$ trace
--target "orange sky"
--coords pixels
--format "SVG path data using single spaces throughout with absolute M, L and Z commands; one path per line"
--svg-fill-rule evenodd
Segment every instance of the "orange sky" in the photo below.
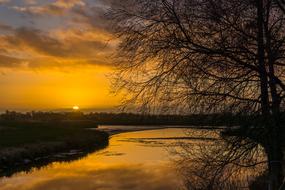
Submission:
M 108 6 L 109 1 L 99 0 L 26 0 L 6 0 L 0 2 L 0 111 L 7 110 L 50 110 L 67 108 L 71 108 L 76 105 L 82 108 L 103 109 L 111 109 L 119 104 L 120 98 L 110 94 L 110 82 L 107 76 L 112 72 L 112 62 L 111 58 L 115 51 L 116 43 L 113 36 L 108 31 L 108 27 L 106 23 L 102 18 L 102 14 Z
M 83 68 L 65 72 L 61 71 L 45 70 L 47 71 L 33 71 L 25 70 L 27 71 L 18 70 L 8 71 L 4 74 L 0 76 L 1 100 L 1 109 L 20 110 L 49 110 L 65 108 L 71 108 L 76 105 L 82 108 L 91 108 L 100 110 L 105 109 L 110 109 L 115 106 L 118 105 L 120 98 L 110 93 L 110 82 L 106 76 L 111 70 L 107 67 L 93 67 L 89 68 Z

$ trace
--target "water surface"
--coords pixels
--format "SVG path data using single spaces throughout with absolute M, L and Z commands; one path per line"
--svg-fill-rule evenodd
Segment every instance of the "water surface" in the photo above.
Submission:
M 8 178 L 0 178 L 0 189 L 3 190 L 90 190 L 146 190 L 176 190 L 182 187 L 182 180 L 175 168 L 175 165 L 173 161 L 174 157 L 170 152 L 171 148 L 176 146 L 180 137 L 184 138 L 190 136 L 185 134 L 185 129 L 177 128 L 168 128 L 166 129 L 156 129 L 133 132 L 129 132 L 115 135 L 111 137 L 109 147 L 103 150 L 93 153 L 82 159 L 68 163 L 62 163 L 58 162 L 52 163 L 40 169 L 34 169 L 28 173 L 18 173 Z M 193 129 L 193 134 L 197 131 Z

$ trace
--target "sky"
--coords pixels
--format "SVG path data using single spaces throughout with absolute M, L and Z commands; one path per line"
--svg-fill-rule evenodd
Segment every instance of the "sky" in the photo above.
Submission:
M 109 7 L 110 0 L 16 0 L 0 0 L 0 111 L 7 110 L 27 111 L 32 110 L 50 110 L 70 108 L 77 106 L 84 109 L 107 110 L 112 109 L 120 104 L 120 97 L 110 93 L 111 89 L 110 84 L 110 76 L 113 71 L 112 59 L 118 42 L 108 30 L 108 22 L 102 18 L 103 12 Z

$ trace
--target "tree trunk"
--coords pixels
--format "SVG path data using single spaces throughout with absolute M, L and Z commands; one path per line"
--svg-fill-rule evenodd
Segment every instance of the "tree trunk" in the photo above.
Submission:
M 281 145 L 279 139 L 277 139 L 279 135 L 277 134 L 271 136 L 271 142 L 269 142 L 267 149 L 268 163 L 270 182 L 269 187 L 270 185 L 270 190 L 278 190 L 281 188 L 283 181 L 283 166 L 282 162 L 283 158 L 283 154 Z
M 278 189 L 282 186 L 282 182 L 284 177 L 283 170 L 283 163 L 282 138 L 282 130 L 280 126 L 280 106 L 281 100 L 280 96 L 277 92 L 277 84 L 275 80 L 275 70 L 274 66 L 275 60 L 275 56 L 271 46 L 271 35 L 268 29 L 269 18 L 270 12 L 269 12 L 272 5 L 272 1 L 267 1 L 266 17 L 265 18 L 264 27 L 266 44 L 266 48 L 268 65 L 269 85 L 272 103 L 271 108 L 272 114 L 271 118 L 267 124 L 270 129 L 268 130 L 269 134 L 268 141 L 268 165 L 270 176 L 270 189 L 274 190 Z
M 265 52 L 264 33 L 264 9 L 263 0 L 256 0 L 257 6 L 257 13 L 258 33 L 257 37 L 258 41 L 258 62 L 260 81 L 261 99 L 261 103 L 262 115 L 263 115 L 265 120 L 266 120 L 270 113 L 269 99 L 268 90 L 268 84 L 266 67 L 265 62 Z
M 268 158 L 268 164 L 270 179 L 270 190 L 277 190 L 281 187 L 283 179 L 283 175 L 282 164 L 283 155 L 281 146 L 280 141 L 281 140 L 279 136 L 280 132 L 278 123 L 279 107 L 277 94 L 276 89 L 276 85 L 274 82 L 273 77 L 269 77 L 269 82 L 268 79 L 266 65 L 265 50 L 268 50 L 266 45 L 265 44 L 265 37 L 266 29 L 266 22 L 264 2 L 263 0 L 256 0 L 257 8 L 257 15 L 258 33 L 257 37 L 258 41 L 258 62 L 260 79 L 261 101 L 262 117 L 268 137 L 266 144 L 266 150 Z M 271 93 L 273 101 L 272 107 L 270 107 L 269 98 L 269 86 L 271 89 Z M 268 69 L 270 73 L 269 75 L 274 75 L 274 69 L 273 65 L 270 65 Z M 273 108 L 272 110 L 273 118 L 270 109 Z M 270 38 L 268 42 L 270 44 Z M 274 64 L 272 62 L 268 64 Z M 273 57 L 269 57 L 270 59 Z

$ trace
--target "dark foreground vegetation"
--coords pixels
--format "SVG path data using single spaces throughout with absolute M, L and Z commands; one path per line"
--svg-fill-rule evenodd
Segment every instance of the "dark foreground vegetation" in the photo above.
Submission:
M 2 121 L 0 125 L 0 176 L 7 176 L 17 171 L 28 170 L 35 166 L 42 166 L 52 161 L 64 161 L 76 159 L 87 154 L 88 153 L 104 147 L 108 145 L 108 134 L 88 128 L 84 122 L 82 123 L 83 127 L 78 125 L 81 122 L 77 122 L 78 126 L 67 122 L 58 123 L 54 122 L 37 122 L 33 121 L 27 122 L 7 122 Z

